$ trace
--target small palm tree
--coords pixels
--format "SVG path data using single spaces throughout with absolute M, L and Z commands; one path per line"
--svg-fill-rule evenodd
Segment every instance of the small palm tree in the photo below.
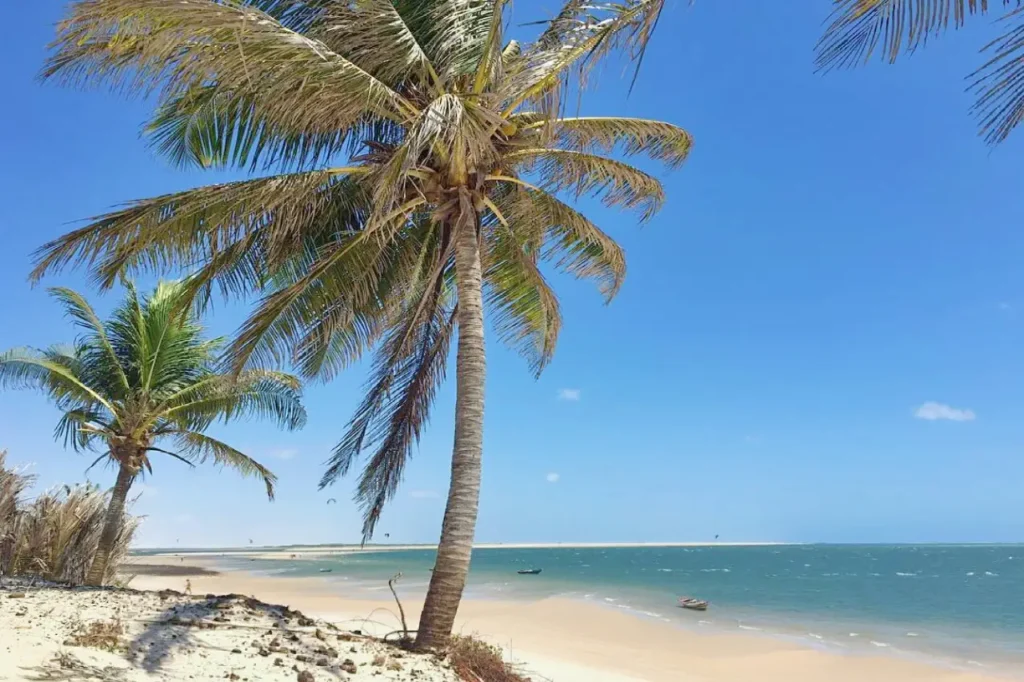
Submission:
M 103 449 L 95 464 L 106 459 L 119 470 L 99 541 L 86 583 L 99 586 L 105 578 L 111 549 L 119 534 L 129 489 L 140 474 L 152 472 L 151 456 L 158 453 L 191 465 L 209 461 L 261 479 L 271 500 L 276 477 L 262 465 L 231 446 L 204 433 L 215 420 L 249 416 L 268 417 L 293 430 L 306 422 L 297 379 L 277 372 L 252 370 L 233 377 L 212 370 L 222 340 L 205 340 L 190 307 L 190 288 L 183 283 L 160 283 L 149 296 L 140 299 L 133 285 L 127 284 L 127 296 L 105 324 L 81 295 L 63 287 L 49 290 L 84 333 L 72 347 L 56 346 L 46 349 L 19 348 L 0 354 L 0 387 L 31 387 L 45 392 L 63 413 L 54 435 L 76 450 Z
M 1001 6 L 1005 12 L 999 23 L 1003 28 L 1001 35 L 984 46 L 985 60 L 979 68 L 968 76 L 969 87 L 978 97 L 972 109 L 979 121 L 980 133 L 990 144 L 1001 143 L 1024 118 L 1024 6 L 1020 0 L 833 0 L 834 8 L 830 23 L 818 44 L 816 62 L 820 69 L 848 67 L 867 62 L 877 50 L 882 58 L 892 63 L 903 53 L 911 53 L 951 27 L 960 29 L 970 17 L 988 13 L 991 6 Z
M 149 129 L 156 148 L 183 165 L 277 169 L 281 174 L 190 190 L 133 203 L 43 247 L 35 275 L 73 263 L 88 263 L 108 285 L 126 270 L 201 266 L 193 282 L 201 301 L 215 287 L 240 296 L 270 289 L 229 349 L 235 370 L 292 361 L 306 377 L 329 378 L 374 346 L 378 349 L 368 393 L 330 461 L 322 486 L 344 474 L 363 451 L 372 449 L 356 491 L 365 515 L 364 540 L 371 537 L 384 504 L 395 492 L 445 373 L 451 340 L 458 329 L 456 420 L 450 487 L 436 563 L 417 634 L 420 646 L 441 645 L 450 634 L 469 568 L 478 507 L 482 454 L 485 369 L 484 308 L 489 306 L 498 335 L 540 372 L 552 357 L 560 327 L 559 305 L 540 264 L 595 281 L 610 301 L 625 277 L 625 254 L 603 230 L 563 200 L 589 194 L 650 219 L 665 197 L 659 180 L 610 154 L 645 155 L 674 167 L 687 158 L 690 134 L 670 123 L 634 118 L 564 116 L 565 95 L 583 85 L 592 66 L 618 47 L 638 55 L 657 20 L 663 0 L 569 1 L 528 45 L 504 39 L 509 0 L 80 0 L 71 4 L 44 75 L 79 84 L 107 83 L 119 89 L 157 94 L 159 104 Z M 344 166 L 330 163 L 348 152 Z

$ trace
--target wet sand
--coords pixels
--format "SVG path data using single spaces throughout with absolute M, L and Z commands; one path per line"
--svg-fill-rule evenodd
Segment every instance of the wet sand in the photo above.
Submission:
M 978 672 L 949 670 L 921 662 L 891 657 L 835 654 L 765 637 L 693 632 L 586 603 L 556 598 L 531 602 L 464 600 L 456 626 L 458 632 L 478 634 L 503 648 L 528 669 L 555 682 L 994 682 L 1004 679 Z M 314 578 L 282 578 L 253 575 L 238 571 L 223 571 L 218 575 L 189 578 L 195 592 L 237 592 L 254 595 L 265 601 L 286 604 L 322 618 L 341 627 L 381 632 L 400 629 L 396 605 L 392 599 L 370 600 L 346 592 L 342 582 Z M 182 588 L 183 580 L 177 577 L 139 576 L 132 586 L 149 589 Z M 414 600 L 402 601 L 410 627 L 415 627 L 421 604 Z M 218 569 L 215 558 L 186 556 L 183 564 Z M 167 563 L 167 557 L 136 558 L 136 563 Z

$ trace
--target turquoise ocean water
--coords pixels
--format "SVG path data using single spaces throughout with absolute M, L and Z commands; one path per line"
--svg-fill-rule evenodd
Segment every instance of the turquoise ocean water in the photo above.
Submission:
M 796 546 L 631 548 L 484 549 L 475 551 L 467 597 L 532 600 L 555 596 L 584 600 L 684 628 L 706 631 L 744 632 L 780 638 L 853 655 L 878 654 L 927 658 L 955 668 L 994 672 L 1024 679 L 1024 545 L 936 545 L 904 546 L 800 545 Z M 401 570 L 400 591 L 411 597 L 425 592 L 434 552 L 422 550 L 337 555 L 303 558 L 298 548 L 299 559 L 266 561 L 221 557 L 224 566 L 283 576 L 312 576 L 345 583 L 344 589 L 387 598 L 387 579 Z M 675 608 L 678 594 L 708 599 L 712 606 L 705 614 Z M 528 567 L 544 569 L 540 576 L 519 576 L 515 570 Z

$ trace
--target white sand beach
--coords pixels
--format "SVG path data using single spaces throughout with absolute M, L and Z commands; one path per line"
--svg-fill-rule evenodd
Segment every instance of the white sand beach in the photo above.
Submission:
M 414 654 L 293 611 L 242 595 L 187 595 L 179 592 L 49 587 L 34 586 L 26 580 L 8 581 L 0 592 L 0 680 L 94 680 L 136 682 L 147 680 L 284 680 L 347 679 L 356 682 L 414 680 L 425 682 L 458 682 L 457 674 L 431 655 Z
M 547 599 L 531 602 L 464 600 L 456 630 L 465 634 L 476 633 L 503 647 L 509 657 L 521 663 L 538 680 L 548 679 L 558 682 L 856 682 L 996 682 L 1003 679 L 979 673 L 943 669 L 924 662 L 881 656 L 858 656 L 834 654 L 775 639 L 754 636 L 695 633 L 609 609 L 565 599 Z M 174 558 L 157 556 L 132 559 L 138 574 L 130 585 L 141 590 L 184 589 L 188 580 L 194 595 L 236 593 L 254 596 L 267 603 L 287 605 L 342 630 L 381 634 L 400 627 L 394 600 L 370 601 L 345 594 L 343 584 L 314 578 L 282 578 L 253 575 L 240 571 L 205 573 L 219 568 L 213 558 L 199 557 Z M 0 632 L 6 656 L 16 656 L 17 663 L 7 664 L 6 674 L 25 665 L 35 665 L 62 648 L 58 634 L 47 645 L 49 654 L 8 643 L 13 635 L 25 641 L 33 621 L 22 621 L 12 614 L 11 602 L 0 603 Z M 202 659 L 216 675 L 191 679 L 220 679 L 232 660 L 227 644 L 216 644 Z M 420 605 L 413 601 L 403 604 L 411 627 L 415 627 Z M 135 598 L 155 606 L 158 597 L 143 594 Z M 41 603 L 32 607 L 41 613 L 57 604 Z M 34 619 L 44 629 L 54 618 Z M 251 646 L 252 636 L 244 635 L 237 642 Z M 60 600 L 58 596 L 43 596 L 38 599 Z M 46 639 L 37 633 L 35 642 Z M 168 671 L 181 669 L 175 663 Z

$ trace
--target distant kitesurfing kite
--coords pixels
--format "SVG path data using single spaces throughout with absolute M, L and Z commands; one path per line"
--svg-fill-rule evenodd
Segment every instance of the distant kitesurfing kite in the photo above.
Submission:
M 718 539 L 719 537 L 719 536 L 717 533 L 715 536 L 715 539 Z
M 327 500 L 327 504 L 336 503 L 336 499 L 334 498 L 330 498 Z
M 390 538 L 389 533 L 385 533 L 385 538 Z

